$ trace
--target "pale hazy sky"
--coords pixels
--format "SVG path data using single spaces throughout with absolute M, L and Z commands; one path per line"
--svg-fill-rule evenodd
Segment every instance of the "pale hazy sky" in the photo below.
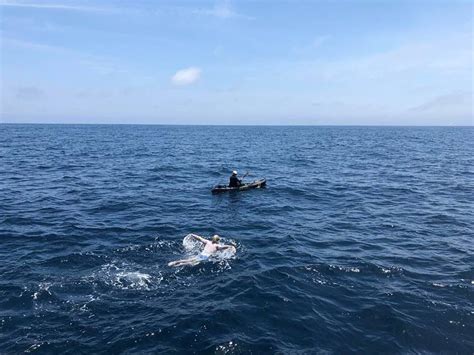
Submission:
M 1 42 L 1 93 L 0 122 L 220 124 L 382 124 L 423 125 L 473 125 L 473 0 L 403 0 L 248 1 L 56 0 L 0 0 Z

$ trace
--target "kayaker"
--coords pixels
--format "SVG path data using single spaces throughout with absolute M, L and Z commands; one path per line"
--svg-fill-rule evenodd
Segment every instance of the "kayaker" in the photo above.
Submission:
M 204 244 L 204 249 L 199 255 L 186 259 L 179 260 L 168 263 L 168 266 L 173 266 L 196 265 L 202 261 L 206 261 L 210 257 L 220 251 L 230 248 L 234 248 L 233 246 L 229 245 L 220 244 L 220 238 L 218 235 L 214 235 L 210 241 L 195 234 L 191 234 L 193 238 L 199 241 Z
M 242 185 L 242 181 L 237 177 L 237 171 L 233 170 L 235 171 L 232 171 L 232 174 L 229 180 L 229 187 L 238 187 Z

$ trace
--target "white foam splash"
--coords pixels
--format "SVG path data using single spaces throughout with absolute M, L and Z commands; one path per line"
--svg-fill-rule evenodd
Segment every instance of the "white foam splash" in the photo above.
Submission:
M 199 252 L 201 248 L 202 244 L 192 236 L 194 236 L 194 234 L 189 234 L 185 236 L 183 240 L 183 245 L 186 251 L 189 252 Z
M 51 293 L 49 290 L 49 289 L 52 285 L 51 283 L 47 282 L 43 282 L 38 284 L 39 288 L 38 291 L 34 292 L 33 297 L 32 295 L 33 300 L 37 300 L 39 296 L 43 293 L 45 293 L 49 295 L 51 295 Z
M 359 268 L 355 267 L 347 267 L 331 265 L 329 267 L 332 269 L 336 269 L 340 271 L 347 272 L 359 273 L 361 270 Z
M 216 258 L 219 259 L 230 259 L 234 257 L 236 253 L 236 248 L 232 246 L 232 247 L 221 251 L 217 253 L 216 254 Z
M 102 266 L 102 269 L 92 274 L 88 279 L 92 279 L 94 282 L 99 281 L 119 289 L 128 290 L 132 289 L 139 290 L 149 290 L 153 287 L 155 287 L 160 284 L 163 279 L 160 273 L 158 277 L 156 277 L 144 272 L 136 270 L 136 266 L 125 264 L 125 263 L 118 265 L 115 263 L 109 263 Z
M 37 350 L 44 344 L 42 343 L 36 343 L 32 345 L 29 348 L 24 351 L 25 353 L 29 353 Z
M 222 345 L 220 345 L 216 346 L 215 351 L 218 354 L 223 354 L 234 353 L 237 349 L 237 343 L 233 342 L 234 341 L 229 341 L 229 342 Z
M 312 279 L 313 283 L 321 285 L 323 285 L 327 284 L 327 281 L 313 277 Z
M 164 240 L 160 240 L 156 238 L 155 237 L 155 242 L 151 243 L 147 245 L 139 244 L 134 244 L 130 245 L 120 248 L 116 248 L 114 251 L 118 253 L 124 253 L 128 252 L 144 250 L 145 251 L 150 252 L 159 250 L 163 248 L 169 248 L 174 244 L 170 241 Z
M 132 289 L 148 289 L 151 282 L 151 277 L 149 274 L 138 272 L 139 271 L 131 272 L 123 271 L 118 273 L 114 275 L 114 284 L 120 286 L 125 289 L 131 288 Z

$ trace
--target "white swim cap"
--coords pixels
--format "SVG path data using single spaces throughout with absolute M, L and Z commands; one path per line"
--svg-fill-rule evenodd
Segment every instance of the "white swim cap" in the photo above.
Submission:
M 232 170 L 232 175 L 237 175 L 237 171 L 235 169 L 233 172 Z

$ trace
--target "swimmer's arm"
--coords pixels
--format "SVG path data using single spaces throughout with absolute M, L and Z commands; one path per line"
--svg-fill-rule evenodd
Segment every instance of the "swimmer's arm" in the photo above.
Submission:
M 217 250 L 223 250 L 228 249 L 234 247 L 230 245 L 220 245 L 222 246 L 217 246 Z
M 197 235 L 193 235 L 195 234 L 192 235 L 194 239 L 196 239 L 201 242 L 205 244 L 209 241 Z

